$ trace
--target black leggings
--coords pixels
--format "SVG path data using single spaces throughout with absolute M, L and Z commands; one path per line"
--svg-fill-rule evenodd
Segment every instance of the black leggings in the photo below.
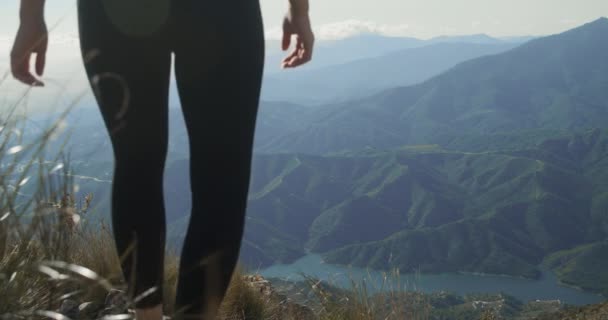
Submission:
M 264 62 L 264 35 L 258 0 L 79 0 L 78 8 L 81 48 L 86 70 L 111 139 L 115 160 L 112 200 L 112 225 L 118 252 L 124 258 L 121 263 L 131 297 L 137 297 L 154 288 L 153 292 L 135 304 L 139 308 L 154 306 L 161 302 L 165 237 L 165 211 L 163 199 L 163 173 L 168 145 L 168 99 L 171 59 L 174 53 L 177 85 L 189 137 L 192 210 L 181 258 L 176 300 L 176 311 L 201 318 L 201 314 L 214 311 L 224 295 L 237 262 L 244 228 L 247 195 L 249 186 L 253 139 Z

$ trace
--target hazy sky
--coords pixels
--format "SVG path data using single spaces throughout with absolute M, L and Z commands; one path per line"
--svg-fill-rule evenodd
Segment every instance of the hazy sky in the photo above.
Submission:
M 313 22 L 319 30 L 319 35 L 323 38 L 347 35 L 353 32 L 369 31 L 395 35 L 411 36 L 424 38 L 438 35 L 484 33 L 496 36 L 523 35 L 541 35 L 559 32 L 602 16 L 608 16 L 608 0 L 603 0 L 310 0 Z M 69 18 L 62 23 L 61 32 L 75 32 L 74 9 L 76 0 L 47 0 L 47 16 L 50 24 L 63 15 Z M 261 0 L 267 33 L 275 35 L 288 0 Z M 6 38 L 11 36 L 17 20 L 17 7 L 19 0 L 0 0 L 0 37 Z M 203 0 L 207 1 L 223 1 L 221 0 Z

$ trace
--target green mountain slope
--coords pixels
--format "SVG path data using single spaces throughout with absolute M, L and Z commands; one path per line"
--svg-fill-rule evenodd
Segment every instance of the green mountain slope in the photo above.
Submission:
M 323 253 L 327 262 L 380 269 L 398 268 L 406 273 L 416 270 L 431 272 L 462 271 L 536 277 L 540 271 L 539 265 L 548 254 L 603 240 L 608 236 L 608 206 L 605 173 L 608 167 L 608 131 L 591 130 L 583 134 L 546 140 L 533 148 L 491 152 L 461 152 L 444 150 L 430 146 L 408 147 L 385 151 L 366 150 L 327 156 L 293 155 L 261 155 L 256 157 L 249 211 L 249 217 L 265 222 L 297 240 L 289 243 L 314 252 Z
M 607 146 L 608 140 L 607 131 L 593 130 L 585 134 L 549 140 L 532 149 L 513 152 L 478 154 L 452 152 L 450 156 L 432 160 L 436 155 L 421 155 L 427 164 L 444 171 L 448 180 L 457 181 L 469 191 L 471 199 L 464 210 L 464 219 L 434 228 L 405 229 L 385 239 L 362 244 L 355 244 L 333 250 L 325 254 L 328 262 L 349 264 L 385 269 L 395 267 L 405 271 L 418 270 L 434 272 L 441 271 L 467 271 L 532 276 L 538 273 L 537 266 L 548 254 L 608 238 L 608 205 L 606 198 Z M 557 270 L 562 281 L 605 293 L 608 285 L 605 281 L 595 281 L 604 265 L 604 247 L 584 246 L 572 251 L 559 252 L 549 265 Z

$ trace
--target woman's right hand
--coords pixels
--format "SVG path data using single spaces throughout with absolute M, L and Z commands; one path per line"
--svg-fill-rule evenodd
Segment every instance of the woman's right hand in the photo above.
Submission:
M 283 51 L 287 50 L 291 43 L 292 36 L 296 35 L 296 44 L 294 49 L 282 62 L 282 68 L 293 68 L 306 63 L 312 59 L 313 49 L 315 38 L 311 26 L 308 10 L 308 0 L 290 0 L 290 7 L 283 21 L 283 32 L 282 47 Z
M 44 86 L 43 82 L 38 79 L 30 70 L 30 61 L 32 56 L 36 54 L 35 66 L 34 71 L 38 76 L 42 76 L 45 67 L 46 53 L 48 45 L 48 31 L 44 20 L 40 19 L 34 19 L 26 21 L 22 21 L 19 27 L 10 56 L 11 60 L 11 70 L 14 77 L 23 83 L 33 86 Z

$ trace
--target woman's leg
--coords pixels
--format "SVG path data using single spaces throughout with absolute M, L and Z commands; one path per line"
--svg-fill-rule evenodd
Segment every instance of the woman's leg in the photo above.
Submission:
M 79 24 L 82 54 L 85 60 L 85 67 L 111 139 L 115 158 L 114 176 L 112 190 L 112 224 L 118 252 L 122 259 L 122 268 L 125 279 L 129 285 L 129 293 L 133 299 L 153 290 L 150 294 L 135 303 L 137 308 L 148 308 L 159 305 L 162 301 L 162 288 L 165 235 L 165 221 L 162 180 L 167 149 L 168 121 L 168 92 L 170 69 L 170 49 L 163 39 L 162 30 L 145 37 L 130 37 L 115 28 L 98 0 L 80 0 L 79 5 Z
M 256 0 L 233 1 L 183 1 L 176 9 L 174 35 L 176 78 L 186 124 L 190 139 L 190 175 L 192 190 L 192 213 L 182 253 L 176 300 L 177 319 L 213 319 L 226 291 L 238 259 L 244 224 L 249 183 L 254 131 L 258 107 L 264 57 L 263 30 L 259 4 Z

